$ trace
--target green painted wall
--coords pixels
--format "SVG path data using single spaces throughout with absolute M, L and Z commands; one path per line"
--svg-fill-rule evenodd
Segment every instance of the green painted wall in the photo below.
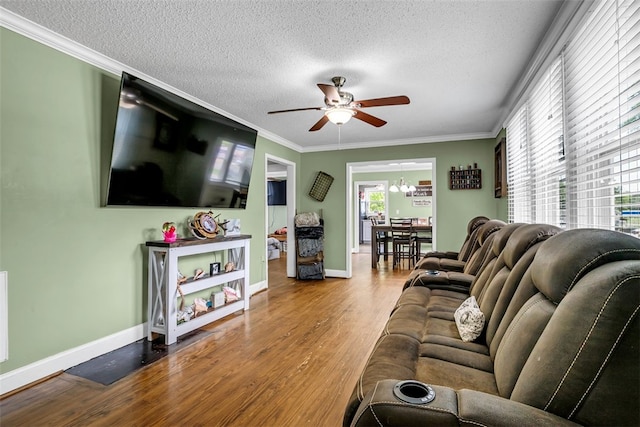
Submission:
M 184 222 L 198 210 L 169 208 L 103 208 L 101 204 L 104 182 L 102 174 L 107 171 L 120 78 L 5 29 L 0 29 L 0 116 L 2 120 L 0 131 L 0 270 L 9 271 L 9 360 L 0 365 L 0 372 L 5 372 L 146 322 L 146 253 L 144 242 L 161 238 L 160 227 L 165 220 L 179 223 L 179 233 L 186 234 Z M 251 253 L 251 284 L 266 280 L 264 260 L 266 250 L 265 219 L 266 200 L 265 153 L 299 163 L 300 154 L 259 136 L 257 144 L 247 210 L 216 210 L 225 218 L 241 218 L 242 232 L 253 235 Z
M 160 227 L 165 220 L 177 221 L 181 234 L 187 234 L 183 223 L 197 210 L 168 208 L 101 208 L 117 101 L 119 77 L 111 74 L 3 28 L 0 32 L 0 239 L 0 269 L 9 272 L 9 360 L 0 364 L 0 372 L 4 373 L 56 354 L 141 324 L 146 321 L 146 251 L 143 242 L 161 238 Z M 326 269 L 345 269 L 346 162 L 420 158 L 436 158 L 438 248 L 456 250 L 461 245 L 467 220 L 477 215 L 496 216 L 502 203 L 492 197 L 493 139 L 301 154 L 260 136 L 257 145 L 247 210 L 221 210 L 222 218 L 241 218 L 242 232 L 253 235 L 251 255 L 251 284 L 265 280 L 266 202 L 265 160 L 267 153 L 296 163 L 297 212 L 322 210 L 326 223 Z M 449 166 L 474 162 L 483 169 L 483 189 L 476 191 L 449 191 L 447 183 Z M 324 202 L 313 201 L 307 194 L 319 169 L 329 173 L 335 180 Z

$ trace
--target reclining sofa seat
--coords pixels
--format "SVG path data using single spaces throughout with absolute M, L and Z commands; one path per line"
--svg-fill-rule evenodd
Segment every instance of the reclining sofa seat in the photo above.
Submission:
M 513 271 L 510 283 L 512 287 L 522 278 L 541 242 L 561 231 L 557 226 L 509 224 L 497 232 L 493 243 L 494 253 L 498 256 L 485 265 L 471 287 L 471 295 L 475 296 L 486 320 L 483 335 L 473 342 L 461 342 L 454 319 L 454 313 L 463 301 L 469 297 L 469 293 L 442 289 L 431 289 L 425 286 L 412 286 L 403 291 L 361 375 L 351 398 L 351 417 L 360 402 L 377 381 L 388 378 L 401 379 L 414 379 L 437 384 L 445 384 L 459 388 L 467 387 L 498 395 L 492 373 L 493 369 L 487 337 L 493 337 L 493 331 L 488 333 L 494 307 L 506 281 Z M 345 417 L 345 426 L 350 418 L 348 408 Z M 505 310 L 502 302 L 498 311 Z M 495 328 L 498 315 L 491 326 Z
M 498 316 L 495 308 L 487 326 L 486 343 L 450 342 L 451 354 L 442 351 L 423 360 L 424 345 L 406 334 L 398 333 L 383 335 L 368 362 L 357 388 L 362 400 L 355 414 L 351 405 L 347 407 L 343 424 L 352 426 L 371 425 L 567 425 L 639 425 L 640 419 L 637 403 L 640 397 L 640 239 L 612 231 L 579 229 L 562 232 L 540 244 L 534 259 L 514 289 L 497 328 L 490 339 L 491 322 Z M 435 401 L 424 405 L 406 404 L 393 395 L 394 384 L 403 379 L 415 379 L 432 385 L 436 393 Z M 467 344 L 476 344 L 479 348 L 465 347 L 470 354 L 484 345 L 493 367 L 470 367 L 469 360 L 455 360 Z M 381 354 L 384 338 L 394 336 L 397 351 L 395 357 Z M 502 272 L 498 272 L 486 289 L 490 289 Z M 511 287 L 508 278 L 502 289 Z
M 421 276 L 417 277 L 403 291 L 392 312 L 404 304 L 416 304 L 424 306 L 431 304 L 431 309 L 436 310 L 439 305 L 438 301 L 445 306 L 448 312 L 453 307 L 457 308 L 463 300 L 472 295 L 479 299 L 484 286 L 492 280 L 496 272 L 504 265 L 502 260 L 498 262 L 500 256 L 513 232 L 525 224 L 519 223 L 512 223 L 505 226 L 495 233 L 488 256 L 475 277 L 469 289 L 461 290 L 455 284 L 446 286 L 446 280 L 441 282 L 437 276 L 433 277 Z M 429 290 L 419 289 L 411 290 L 412 287 L 425 287 Z M 514 239 L 523 238 L 522 234 Z M 501 267 L 495 268 L 497 262 Z M 453 272 L 446 272 L 447 276 Z
M 437 257 L 454 259 L 465 255 L 461 255 L 461 253 L 467 250 L 467 244 L 469 240 L 471 233 L 477 228 L 486 222 L 490 220 L 488 217 L 482 216 L 476 216 L 469 221 L 467 225 L 467 233 L 464 240 L 463 244 L 459 252 L 447 251 L 431 251 L 426 253 L 424 257 Z
M 476 275 L 482 267 L 493 255 L 492 248 L 492 244 L 495 233 L 501 229 L 507 224 L 502 221 L 498 220 L 489 220 L 478 228 L 478 248 L 464 265 L 463 271 L 459 272 L 455 271 L 441 271 L 425 270 L 417 268 L 412 271 L 405 282 L 404 289 L 408 287 L 413 286 L 414 282 L 424 285 L 429 282 L 431 289 L 438 288 L 457 289 L 463 292 L 467 292 Z
M 469 221 L 467 228 L 467 235 L 459 252 L 429 252 L 415 264 L 414 269 L 428 270 L 457 271 L 463 271 L 464 265 L 479 247 L 478 238 L 479 228 L 490 219 L 483 216 L 478 216 Z
M 475 342 L 469 343 L 461 342 L 454 318 L 454 312 L 469 295 L 453 291 L 432 291 L 429 298 L 430 288 L 416 287 L 407 290 L 406 297 L 411 297 L 410 293 L 422 294 L 422 303 L 416 305 L 404 304 L 404 291 L 399 299 L 397 308 L 393 311 L 387 325 L 386 331 L 398 333 L 408 333 L 421 340 L 422 346 L 421 351 L 425 356 L 432 353 L 439 354 L 444 350 L 447 356 L 437 355 L 437 359 L 454 357 L 457 363 L 478 367 L 477 363 L 491 371 L 491 361 L 483 357 L 479 359 L 476 354 L 479 350 L 483 355 L 490 356 L 489 348 L 515 291 L 526 272 L 542 242 L 561 231 L 558 227 L 546 225 L 524 225 L 514 230 L 492 268 L 491 274 L 485 276 L 489 281 L 485 283 L 479 282 L 474 284 L 471 295 L 475 296 L 478 304 L 485 317 L 485 328 L 481 337 Z M 412 319 L 411 324 L 418 318 L 424 325 L 409 325 L 404 321 L 408 318 Z M 454 345 L 454 349 L 437 347 L 441 345 Z M 477 342 L 482 342 L 487 345 L 478 348 Z M 419 314 L 426 307 L 426 315 Z

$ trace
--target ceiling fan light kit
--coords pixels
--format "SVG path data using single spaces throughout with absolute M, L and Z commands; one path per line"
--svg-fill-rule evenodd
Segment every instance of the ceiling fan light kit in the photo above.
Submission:
M 402 105 L 409 104 L 411 100 L 406 96 L 397 96 L 364 100 L 354 101 L 353 94 L 341 90 L 346 81 L 345 77 L 337 76 L 332 78 L 333 85 L 318 83 L 317 85 L 324 95 L 325 107 L 309 107 L 293 109 L 272 111 L 268 112 L 268 114 L 313 110 L 319 110 L 324 111 L 324 114 L 308 131 L 315 131 L 319 130 L 329 121 L 339 126 L 346 123 L 353 117 L 371 125 L 377 127 L 384 126 L 387 122 L 360 110 L 364 108 L 384 106 Z
M 346 123 L 355 115 L 355 111 L 351 109 L 342 107 L 336 107 L 326 111 L 325 114 L 331 122 L 339 126 Z

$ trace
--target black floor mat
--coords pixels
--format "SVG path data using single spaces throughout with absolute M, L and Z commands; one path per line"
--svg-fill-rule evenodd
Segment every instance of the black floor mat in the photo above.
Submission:
M 105 385 L 109 385 L 145 366 L 150 364 L 189 345 L 194 342 L 207 336 L 211 335 L 211 331 L 195 330 L 178 338 L 177 342 L 169 346 L 164 344 L 164 335 L 151 342 L 145 338 L 90 360 L 65 371 L 67 373 L 94 381 Z

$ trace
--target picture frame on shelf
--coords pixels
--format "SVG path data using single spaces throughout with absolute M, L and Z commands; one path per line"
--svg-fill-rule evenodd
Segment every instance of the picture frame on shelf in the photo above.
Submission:
M 220 272 L 221 263 L 219 262 L 214 262 L 210 264 L 210 276 L 213 276 L 219 274 Z
M 241 233 L 241 220 L 239 219 L 229 219 L 227 224 L 226 225 L 226 235 L 231 236 L 236 235 L 240 235 Z

